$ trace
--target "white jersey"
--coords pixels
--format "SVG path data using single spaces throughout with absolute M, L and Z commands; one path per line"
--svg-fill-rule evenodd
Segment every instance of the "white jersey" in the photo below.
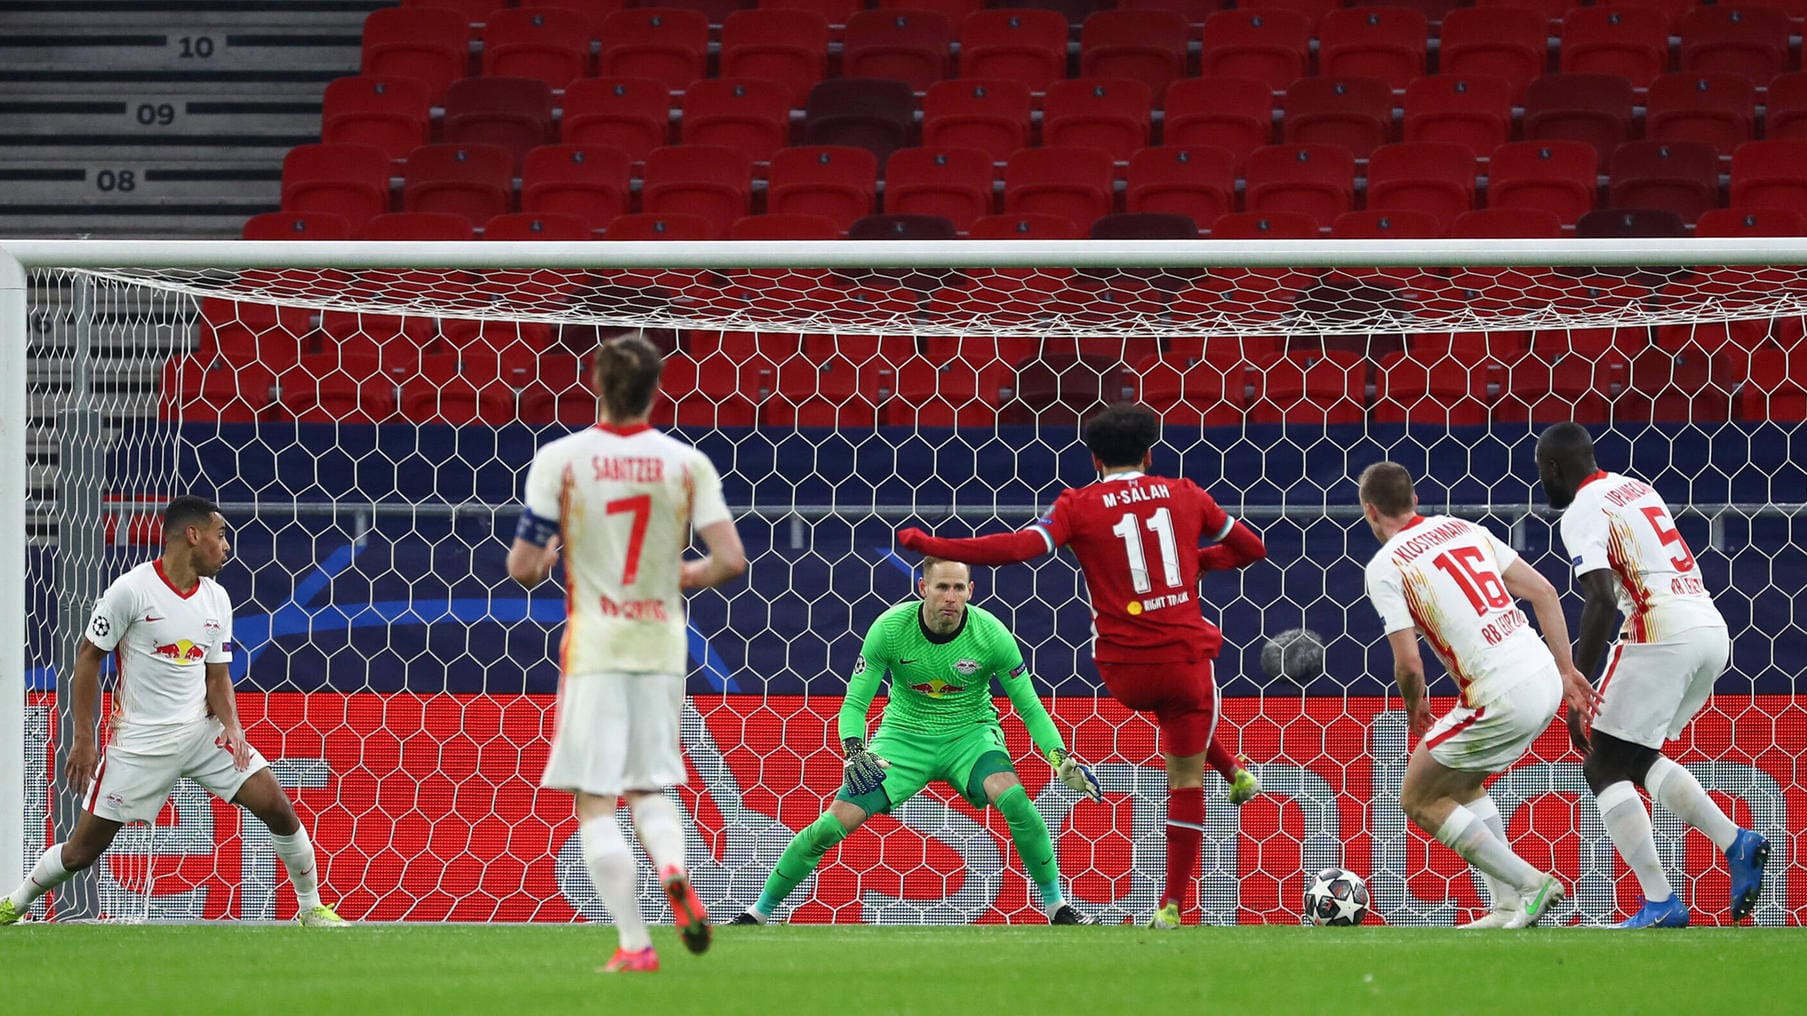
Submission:
M 113 743 L 143 750 L 182 734 L 192 723 L 207 717 L 205 664 L 229 663 L 232 658 L 232 606 L 228 593 L 211 578 L 201 576 L 192 588 L 180 591 L 168 580 L 159 559 L 135 567 L 114 581 L 95 606 L 84 636 L 98 648 L 114 653 L 118 674 L 112 708 Z
M 1552 654 L 1506 589 L 1503 574 L 1520 556 L 1481 525 L 1448 516 L 1417 517 L 1385 543 L 1366 567 L 1366 590 L 1388 633 L 1416 628 L 1444 664 L 1460 688 L 1463 704 L 1473 709 L 1485 706 L 1519 683 L 1543 673 L 1556 673 Z
M 562 674 L 609 672 L 687 673 L 688 646 L 679 572 L 691 531 L 730 519 L 718 472 L 705 454 L 647 426 L 619 429 L 600 425 L 554 441 L 539 450 L 527 474 L 524 499 L 528 510 L 541 519 L 557 519 L 564 546 L 568 617 L 561 650 Z
M 1662 499 L 1647 483 L 1619 474 L 1600 471 L 1582 482 L 1560 521 L 1561 539 L 1577 576 L 1610 567 L 1618 579 L 1618 605 L 1625 618 L 1621 641 L 1632 643 L 1661 642 L 1691 628 L 1726 625 L 1706 588 L 1694 558 Z

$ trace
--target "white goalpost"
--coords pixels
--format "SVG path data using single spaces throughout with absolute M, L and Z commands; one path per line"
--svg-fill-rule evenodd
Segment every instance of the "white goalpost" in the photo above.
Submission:
M 1408 827 L 1396 804 L 1409 739 L 1359 573 L 1374 548 L 1355 504 L 1353 478 L 1365 463 L 1395 457 L 1421 476 L 1424 501 L 1507 532 L 1578 610 L 1528 452 L 1538 430 L 1562 418 L 1590 425 L 1612 465 L 1651 481 L 1669 500 L 1733 626 L 1733 666 L 1675 757 L 1777 847 L 1758 923 L 1807 921 L 1807 872 L 1789 849 L 1807 835 L 1807 710 L 1797 692 L 1807 645 L 1807 238 L 1521 240 L 401 243 L 0 240 L 0 732 L 0 892 L 70 819 L 57 743 L 59 694 L 88 605 L 114 575 L 155 552 L 157 511 L 177 492 L 213 497 L 232 521 L 239 685 L 248 729 L 300 804 L 345 917 L 393 920 L 604 919 L 555 796 L 538 794 L 562 599 L 512 590 L 498 569 L 532 448 L 595 419 L 579 367 L 599 336 L 644 328 L 670 352 L 657 419 L 716 460 L 753 552 L 748 581 L 695 598 L 684 738 L 692 782 L 675 796 L 693 824 L 692 869 L 710 907 L 749 904 L 785 843 L 835 792 L 833 717 L 860 632 L 912 587 L 889 534 L 904 524 L 985 532 L 1022 524 L 1090 475 L 1077 424 L 1094 408 L 1125 397 L 1151 405 L 1166 421 L 1155 471 L 1189 476 L 1264 534 L 1273 558 L 1245 574 L 1206 577 L 1202 603 L 1223 629 L 1224 730 L 1262 775 L 1266 796 L 1238 812 L 1211 798 L 1198 904 L 1208 923 L 1297 920 L 1298 892 L 1317 867 L 1346 867 L 1364 875 L 1389 923 L 1450 924 L 1481 890 Z M 1151 726 L 1102 696 L 1086 650 L 1089 619 L 1072 564 L 1061 556 L 983 576 L 977 602 L 1011 622 L 1070 745 L 1098 763 L 1106 804 L 1073 802 L 1004 719 L 1030 795 L 1049 822 L 1074 899 L 1112 924 L 1148 910 L 1158 858 L 1161 775 Z M 794 896 L 792 920 L 949 923 L 1022 920 L 1032 906 L 1000 819 L 931 792 L 850 843 Z M 161 819 L 55 905 L 55 916 L 266 919 L 292 908 L 266 837 L 186 787 Z M 1610 847 L 1559 729 L 1493 789 L 1527 860 L 1571 867 L 1578 913 L 1603 917 L 1623 896 Z M 1269 637 L 1303 626 L 1323 635 L 1332 661 L 1323 675 L 1264 676 L 1258 658 Z M 1658 841 L 1692 893 L 1718 891 L 1699 844 L 1659 813 Z

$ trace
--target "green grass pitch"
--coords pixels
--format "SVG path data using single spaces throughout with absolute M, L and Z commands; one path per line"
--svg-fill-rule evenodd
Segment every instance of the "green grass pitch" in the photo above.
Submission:
M 684 952 L 670 928 L 653 929 L 664 969 L 652 975 L 606 976 L 593 972 L 615 946 L 613 929 L 593 926 L 367 925 L 333 931 L 262 925 L 22 925 L 0 931 L 0 955 L 14 1006 L 32 1012 L 214 1013 L 284 1011 L 340 1014 L 606 1012 L 631 1013 L 922 1013 L 937 1016 L 1151 1012 L 1237 1016 L 1256 1013 L 1408 1014 L 1477 1013 L 1798 1013 L 1807 1008 L 1807 929 L 1700 929 L 1622 934 L 1581 928 L 1477 933 L 1437 929 L 1190 928 L 1164 934 L 1133 928 L 972 927 L 968 928 L 783 927 L 718 929 L 713 949 L 701 958 Z

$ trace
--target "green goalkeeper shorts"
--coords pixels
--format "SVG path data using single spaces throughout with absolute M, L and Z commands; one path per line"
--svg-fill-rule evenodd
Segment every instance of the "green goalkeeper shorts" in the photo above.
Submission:
M 930 781 L 939 780 L 955 788 L 977 809 L 990 804 L 982 784 L 993 773 L 1016 771 L 1004 746 L 1004 735 L 999 724 L 979 725 L 951 735 L 934 736 L 896 731 L 881 724 L 868 749 L 889 763 L 883 784 L 866 795 L 852 795 L 844 783 L 836 798 L 854 803 L 869 815 L 887 813 L 921 791 Z

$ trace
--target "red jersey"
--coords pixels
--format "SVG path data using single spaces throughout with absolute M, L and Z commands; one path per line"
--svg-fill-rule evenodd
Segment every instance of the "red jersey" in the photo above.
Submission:
M 1079 559 L 1091 600 L 1095 634 L 1094 659 L 1101 662 L 1146 663 L 1189 661 L 1215 657 L 1223 643 L 1220 630 L 1201 615 L 1197 545 L 1223 540 L 1234 523 L 1211 496 L 1191 481 L 1136 473 L 1117 474 L 1084 487 L 1066 489 L 1047 516 L 1032 527 L 1048 542 L 1048 550 L 1069 545 Z

